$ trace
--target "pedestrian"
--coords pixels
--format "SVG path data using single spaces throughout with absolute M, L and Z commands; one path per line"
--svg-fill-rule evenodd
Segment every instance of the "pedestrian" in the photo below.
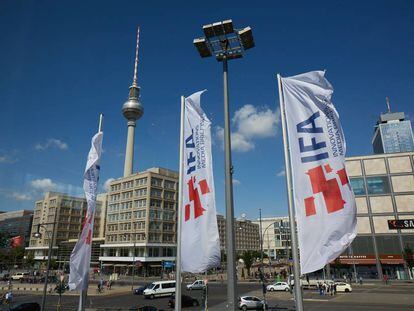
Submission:
M 388 283 L 388 275 L 385 274 L 383 277 L 384 281 L 387 286 Z
M 98 283 L 98 293 L 101 293 L 101 283 Z
M 13 299 L 13 293 L 10 291 L 8 291 L 5 296 L 6 303 L 10 305 L 12 303 Z
M 359 278 L 359 284 L 362 285 L 363 284 L 363 280 L 361 275 Z
M 335 296 L 337 292 L 337 285 L 335 282 L 333 285 L 333 290 Z

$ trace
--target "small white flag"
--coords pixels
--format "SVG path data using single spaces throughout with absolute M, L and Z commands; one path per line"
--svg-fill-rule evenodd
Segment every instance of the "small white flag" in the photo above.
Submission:
M 89 282 L 90 261 L 94 222 L 94 218 L 96 203 L 97 189 L 99 177 L 103 132 L 98 132 L 92 139 L 91 146 L 84 175 L 84 183 L 83 187 L 87 202 L 87 211 L 82 230 L 82 232 L 70 256 L 70 265 L 69 286 L 70 290 L 87 290 Z
M 345 167 L 345 159 L 346 145 L 340 122 L 338 113 L 331 101 L 333 89 L 330 83 L 325 79 L 323 71 L 314 71 L 296 76 L 281 79 L 286 114 L 292 171 L 295 208 L 298 230 L 298 236 L 300 255 L 301 274 L 309 273 L 320 269 L 340 255 L 352 242 L 356 235 L 356 208 L 355 199 L 347 175 Z
M 200 106 L 200 98 L 203 91 L 193 94 L 185 99 L 183 150 L 183 171 L 182 176 L 183 180 L 180 180 L 180 188 L 182 192 L 183 204 L 178 208 L 182 218 L 181 232 L 181 263 L 183 272 L 199 273 L 204 272 L 211 268 L 220 266 L 220 245 L 217 222 L 211 148 L 211 123 Z

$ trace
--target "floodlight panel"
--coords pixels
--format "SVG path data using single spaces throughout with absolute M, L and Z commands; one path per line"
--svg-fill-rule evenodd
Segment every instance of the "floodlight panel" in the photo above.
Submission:
M 225 34 L 229 34 L 234 32 L 233 23 L 232 25 L 232 20 L 230 19 L 228 20 L 226 20 L 222 22 L 222 23 L 224 30 Z
M 213 28 L 213 29 L 215 36 L 221 36 L 225 34 L 224 32 L 224 28 L 223 27 L 222 22 L 217 22 L 212 24 Z
M 211 24 L 207 24 L 209 25 L 204 25 L 203 28 L 204 33 L 207 38 L 210 38 L 214 36 L 213 25 Z
M 246 50 L 251 48 L 255 46 L 253 38 L 252 31 L 250 27 L 246 27 L 238 32 L 240 39 L 244 49 Z
M 193 40 L 193 43 L 197 49 L 201 57 L 208 57 L 212 55 L 210 50 L 208 46 L 205 38 L 198 38 Z

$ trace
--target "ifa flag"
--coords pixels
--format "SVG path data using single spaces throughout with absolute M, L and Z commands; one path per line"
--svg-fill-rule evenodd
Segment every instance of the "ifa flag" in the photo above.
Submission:
M 281 78 L 283 100 L 285 108 L 293 182 L 293 189 L 300 255 L 301 274 L 309 273 L 320 269 L 340 255 L 350 244 L 356 236 L 356 207 L 354 195 L 352 191 L 345 167 L 346 143 L 339 119 L 339 115 L 331 101 L 333 89 L 330 83 L 325 79 L 323 71 L 315 71 L 286 78 Z
M 84 182 L 83 187 L 87 203 L 87 211 L 84 220 L 81 234 L 70 256 L 70 269 L 69 282 L 68 282 L 70 290 L 87 290 L 89 281 L 90 261 L 94 222 L 94 217 L 96 204 L 97 190 L 100 168 L 100 162 L 102 146 L 103 132 L 99 132 L 92 137 L 91 148 L 88 155 L 87 163 L 84 175 Z
M 24 241 L 24 237 L 22 236 L 15 236 L 10 239 L 10 246 L 11 248 L 15 248 L 18 247 L 23 246 Z
M 182 191 L 182 206 L 178 206 L 181 214 L 181 263 L 183 272 L 199 273 L 204 272 L 209 269 L 220 265 L 220 246 L 216 214 L 215 199 L 211 146 L 211 123 L 202 109 L 201 110 L 200 101 L 201 94 L 205 91 L 201 91 L 185 98 L 183 127 L 184 127 L 183 135 L 182 166 L 182 180 L 180 180 L 180 191 Z

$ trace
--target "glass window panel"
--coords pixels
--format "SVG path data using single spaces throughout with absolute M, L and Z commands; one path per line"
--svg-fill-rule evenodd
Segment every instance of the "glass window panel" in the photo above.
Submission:
M 365 189 L 364 182 L 363 178 L 351 178 L 350 180 L 352 189 L 354 193 L 356 196 L 361 195 L 365 195 L 366 193 Z
M 379 176 L 375 177 L 368 177 L 366 178 L 367 182 L 368 194 L 386 194 L 390 193 L 390 187 L 388 177 L 384 176 Z

